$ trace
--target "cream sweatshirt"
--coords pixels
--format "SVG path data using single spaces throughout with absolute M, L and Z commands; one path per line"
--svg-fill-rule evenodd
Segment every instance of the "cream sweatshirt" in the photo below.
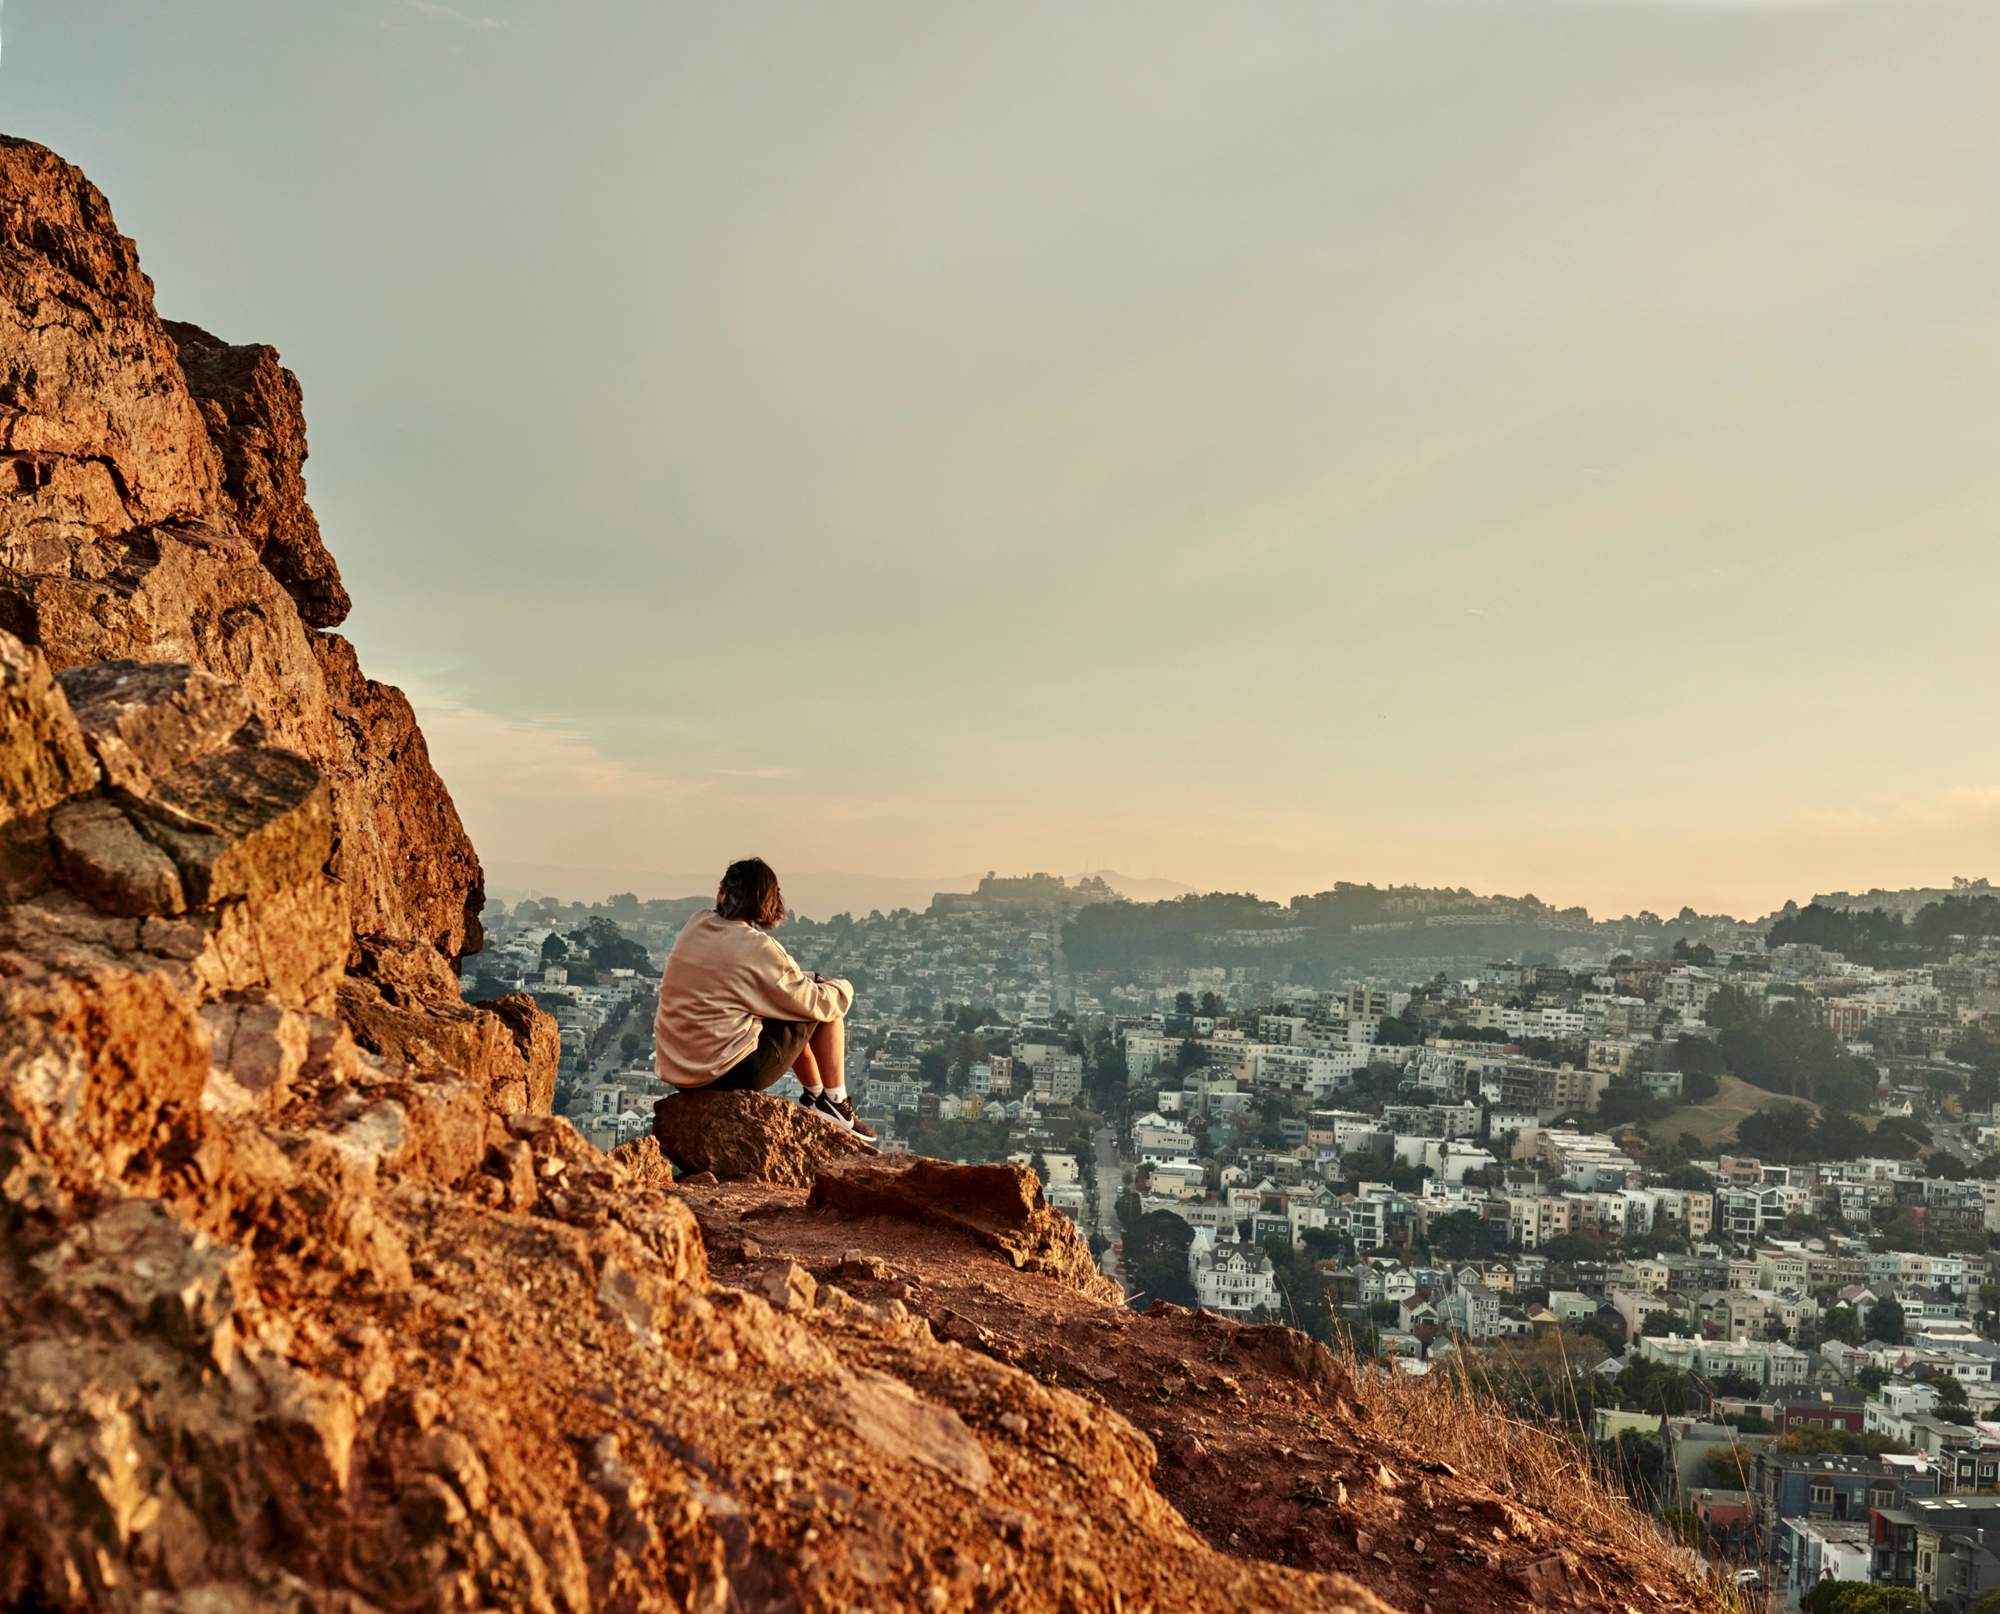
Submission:
M 852 983 L 805 972 L 770 934 L 743 920 L 726 919 L 710 908 L 692 916 L 678 935 L 664 968 L 655 1023 L 656 1069 L 662 1080 L 678 1088 L 699 1087 L 720 1076 L 754 1048 L 765 1020 L 826 1022 L 846 1016 L 853 999 Z

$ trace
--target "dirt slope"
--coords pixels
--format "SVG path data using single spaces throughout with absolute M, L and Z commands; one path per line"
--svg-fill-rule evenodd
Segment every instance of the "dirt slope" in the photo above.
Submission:
M 901 1217 L 859 1216 L 809 1207 L 802 1191 L 768 1185 L 716 1183 L 682 1189 L 703 1231 L 714 1275 L 724 1283 L 763 1293 L 795 1266 L 867 1303 L 904 1305 L 939 1336 L 1121 1417 L 1150 1442 L 1160 1493 L 1218 1550 L 1245 1558 L 1354 1576 L 1399 1608 L 1670 1610 L 1706 1606 L 1694 1587 L 1659 1584 L 1571 1526 L 1498 1492 L 1477 1473 L 1460 1473 L 1372 1429 L 1339 1362 L 1301 1334 L 1277 1325 L 1250 1326 L 1160 1303 L 1144 1315 L 992 1258 L 964 1235 Z

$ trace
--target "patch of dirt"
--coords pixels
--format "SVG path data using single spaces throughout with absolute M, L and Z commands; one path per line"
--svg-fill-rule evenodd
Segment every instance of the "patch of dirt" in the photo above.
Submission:
M 1162 1303 L 1142 1315 L 999 1263 L 948 1231 L 913 1222 L 808 1211 L 798 1190 L 720 1184 L 688 1190 L 718 1282 L 755 1289 L 772 1269 L 793 1265 L 869 1304 L 904 1306 L 942 1338 L 1028 1373 L 1039 1383 L 1115 1412 L 1148 1440 L 1159 1491 L 1217 1551 L 1296 1569 L 1351 1575 L 1402 1609 L 1672 1611 L 1699 1607 L 1686 1591 L 1650 1585 L 1608 1546 L 1582 1539 L 1562 1521 L 1518 1504 L 1472 1473 L 1461 1473 L 1371 1428 L 1339 1363 L 1323 1348 L 1279 1325 L 1248 1325 Z M 867 1341 L 842 1346 L 873 1366 Z

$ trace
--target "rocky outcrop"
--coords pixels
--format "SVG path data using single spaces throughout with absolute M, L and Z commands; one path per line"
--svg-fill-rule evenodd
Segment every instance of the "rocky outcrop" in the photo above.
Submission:
M 39 652 L 0 632 L 0 667 L 11 671 L 16 721 L 8 727 L 0 771 L 26 782 L 14 791 L 3 836 L 13 851 L 12 901 L 0 909 L 0 939 L 11 939 L 22 956 L 10 973 L 19 982 L 64 965 L 80 951 L 111 960 L 134 948 L 158 964 L 190 1002 L 252 992 L 313 1015 L 332 1013 L 351 943 L 343 890 L 324 872 L 333 831 L 327 793 L 315 767 L 294 754 L 266 744 L 238 689 L 188 668 L 127 663 L 73 670 L 52 680 Z
M 704 1092 L 698 1090 L 667 1095 L 656 1103 L 653 1134 L 662 1155 L 687 1175 L 708 1173 L 723 1181 L 750 1181 L 805 1188 L 826 1163 L 872 1156 L 871 1148 L 823 1119 L 812 1116 L 795 1102 L 744 1092 Z
M 1158 1494 L 1150 1442 L 1098 1405 L 939 1338 L 901 1302 L 870 1303 L 791 1265 L 748 1287 L 715 1282 L 700 1228 L 654 1139 L 605 1157 L 557 1117 L 496 1113 L 485 1052 L 401 1025 L 396 997 L 435 989 L 433 949 L 350 935 L 340 888 L 325 872 L 333 830 L 324 779 L 307 759 L 269 744 L 239 689 L 189 667 L 124 662 L 49 675 L 39 651 L 0 634 L 10 722 L 0 742 L 9 841 L 40 874 L 0 911 L 0 1536 L 0 1604 L 11 1607 L 356 1610 L 981 1609 L 1317 1609 L 1378 1614 L 1386 1607 L 1351 1580 L 1218 1555 Z M 758 1164 L 803 1147 L 825 1161 L 859 1143 L 790 1105 L 748 1094 L 666 1100 Z M 1015 1255 L 1055 1247 L 1034 1228 L 1039 1201 L 972 1170 L 959 1227 Z M 353 945 L 376 1001 L 355 1010 L 338 969 Z M 486 1019 L 532 1040 L 532 1006 L 500 1004 Z
M 350 644 L 328 630 L 345 618 L 349 600 L 305 496 L 306 437 L 298 383 L 269 347 L 230 344 L 193 325 L 161 322 L 132 243 L 118 234 L 104 199 L 78 172 L 39 146 L 0 139 L 0 625 L 58 670 L 101 682 L 70 691 L 79 715 L 95 709 L 116 803 L 67 814 L 53 845 L 30 833 L 26 852 L 0 845 L 0 892 L 25 889 L 44 876 L 21 859 L 58 856 L 67 886 L 108 913 L 172 914 L 174 887 L 232 878 L 203 859 L 202 793 L 220 787 L 217 772 L 252 767 L 268 807 L 311 776 L 314 798 L 269 820 L 326 840 L 322 861 L 332 892 L 295 893 L 321 919 L 370 940 L 316 988 L 318 1003 L 356 1014 L 356 1031 L 380 1054 L 413 1060 L 484 1061 L 496 1104 L 546 1108 L 554 1077 L 554 1032 L 523 1002 L 495 1008 L 461 1003 L 454 966 L 480 943 L 476 916 L 483 899 L 479 863 L 402 694 L 363 675 Z M 374 977 L 371 963 L 395 946 L 430 953 L 422 992 Z M 183 668 L 180 694 L 132 685 L 133 665 Z M 132 776 L 138 746 L 175 765 Z M 224 751 L 217 746 L 254 719 L 255 741 Z M 182 890 L 183 901 L 207 905 L 205 889 Z
M 392 975 L 386 979 L 372 971 L 348 977 L 339 988 L 339 1011 L 363 1047 L 418 1068 L 442 1068 L 478 1075 L 490 1107 L 501 1112 L 550 1110 L 559 1048 L 555 1023 L 523 993 L 471 1005 L 451 1002 Z M 428 950 L 384 943 L 379 937 L 361 937 L 356 944 L 370 962 L 400 952 L 406 957 L 435 958 Z
M 1100 1276 L 1089 1250 L 1068 1217 L 1048 1206 L 1038 1177 L 1028 1168 L 1006 1163 L 958 1165 L 917 1157 L 904 1156 L 831 1164 L 815 1172 L 807 1205 L 855 1216 L 880 1216 L 949 1229 L 1004 1257 L 1015 1269 L 1042 1273 L 1072 1285 L 1088 1295 L 1116 1304 L 1124 1297 L 1117 1283 Z
M 270 353 L 159 325 L 136 258 L 83 178 L 39 147 L 0 146 L 0 1069 L 0 1607 L 164 1614 L 735 1610 L 1389 1614 L 1363 1576 L 1419 1606 L 1691 1609 L 1686 1579 L 1645 1581 L 1554 1521 L 1383 1442 L 1348 1400 L 1355 1382 L 1299 1335 L 1165 1308 L 1142 1318 L 1113 1302 L 1073 1233 L 1019 1169 L 865 1159 L 860 1144 L 785 1103 L 745 1094 L 666 1099 L 651 1137 L 604 1155 L 546 1113 L 554 1029 L 526 998 L 460 1003 L 454 963 L 476 936 L 477 866 L 402 697 L 365 679 L 331 626 L 345 601 L 304 505 L 295 385 Z
M 347 617 L 352 604 L 307 501 L 303 472 L 306 450 L 301 390 L 296 376 L 280 364 L 276 350 L 266 345 L 230 345 L 191 324 L 167 321 L 165 328 L 176 346 L 183 373 L 221 462 L 224 492 L 239 531 L 256 546 L 260 560 L 292 596 L 304 621 L 313 628 L 334 628 Z
M 136 530 L 178 520 L 198 520 L 214 511 L 222 491 L 221 469 L 200 414 L 184 382 L 177 348 L 154 314 L 151 283 L 141 271 L 133 244 L 118 234 L 103 196 L 55 154 L 27 142 L 0 139 L 0 409 L 5 411 L 0 441 L 10 484 L 1 531 L 10 545 L 24 541 L 55 556 L 81 542 L 113 540 Z

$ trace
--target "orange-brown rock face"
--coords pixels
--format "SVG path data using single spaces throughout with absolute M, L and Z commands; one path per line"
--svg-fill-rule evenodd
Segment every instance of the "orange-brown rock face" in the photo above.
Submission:
M 349 944 L 331 966 L 294 948 L 288 968 L 320 1009 L 355 1006 L 357 1035 L 385 1057 L 424 1056 L 437 1044 L 485 1061 L 496 1105 L 547 1109 L 555 1072 L 554 1028 L 519 1003 L 497 1013 L 459 1002 L 455 960 L 477 947 L 482 878 L 478 861 L 401 692 L 366 678 L 336 626 L 349 602 L 305 496 L 306 437 L 298 382 L 267 346 L 233 346 L 192 325 L 162 323 L 132 244 L 118 234 L 104 199 L 78 172 L 41 147 L 0 139 L 0 624 L 59 674 L 128 663 L 185 667 L 201 686 L 201 721 L 228 731 L 255 719 L 262 749 L 213 750 L 228 733 L 193 733 L 171 699 L 135 702 L 162 762 L 149 795 L 121 774 L 132 748 L 104 718 L 116 811 L 97 805 L 66 814 L 53 842 L 0 848 L 0 893 L 43 876 L 16 863 L 54 858 L 70 890 L 114 914 L 173 913 L 176 897 L 202 906 L 207 883 L 232 876 L 194 854 L 216 827 L 195 821 L 212 773 L 262 760 L 261 794 L 313 784 L 309 819 L 329 888 L 291 892 L 298 919 L 429 957 L 421 992 L 376 981 L 369 966 L 382 949 Z M 78 688 L 78 711 L 112 696 Z M 229 946 L 263 946 L 269 938 L 243 932 Z M 153 824 L 152 838 L 134 837 L 134 814 Z
M 690 1092 L 667 1095 L 656 1103 L 653 1133 L 661 1153 L 686 1175 L 710 1174 L 721 1180 L 749 1180 L 806 1188 L 822 1163 L 865 1156 L 871 1151 L 852 1135 L 802 1111 L 800 1105 L 757 1094 Z
M 907 1614 L 1389 1614 L 1371 1581 L 1405 1608 L 1688 1608 L 1682 1588 L 1641 1583 L 1560 1525 L 1371 1436 L 1340 1365 L 1290 1330 L 1126 1310 L 1024 1171 L 859 1157 L 853 1142 L 764 1098 L 666 1100 L 654 1137 L 604 1156 L 548 1114 L 554 1026 L 527 998 L 462 1004 L 453 971 L 479 891 L 479 869 L 401 695 L 365 679 L 332 626 L 346 602 L 303 500 L 296 386 L 270 353 L 159 325 L 133 253 L 82 176 L 39 148 L 0 140 L 0 1295 L 0 1608 L 240 1612 L 775 1610 Z M 670 1156 L 742 1179 L 675 1184 Z
M 42 147 L 0 140 L 0 627 L 42 650 L 55 670 L 115 659 L 186 664 L 240 684 L 272 741 L 319 766 L 332 801 L 336 838 L 332 862 L 360 931 L 425 942 L 450 960 L 478 942 L 471 920 L 481 902 L 479 864 L 400 693 L 364 678 L 346 641 L 326 632 L 346 615 L 347 597 L 304 495 L 305 430 L 297 381 L 268 347 L 231 346 L 193 326 L 162 324 L 132 244 L 118 235 L 105 200 L 83 176 Z

